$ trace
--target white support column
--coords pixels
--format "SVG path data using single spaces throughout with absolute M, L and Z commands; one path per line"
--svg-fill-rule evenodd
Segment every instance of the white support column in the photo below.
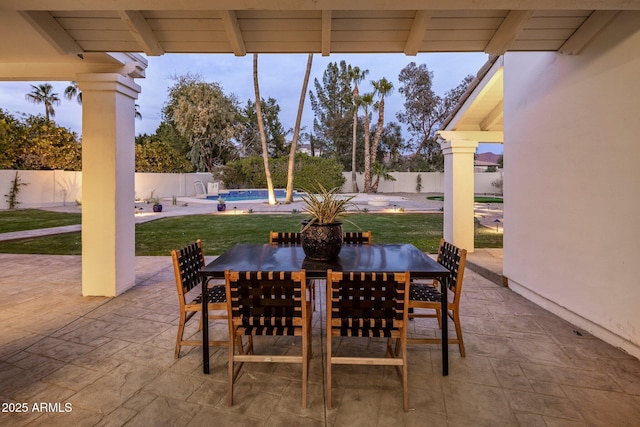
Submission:
M 135 264 L 134 179 L 135 168 L 134 137 L 135 101 L 141 89 L 132 78 L 113 73 L 109 74 L 82 74 L 77 76 L 78 85 L 82 92 L 83 102 L 82 168 L 83 172 L 82 195 L 82 292 L 84 296 L 117 296 L 135 284 Z
M 474 252 L 474 155 L 479 141 L 451 139 L 453 140 L 442 140 L 441 145 L 444 156 L 444 239 L 451 243 L 470 252 Z

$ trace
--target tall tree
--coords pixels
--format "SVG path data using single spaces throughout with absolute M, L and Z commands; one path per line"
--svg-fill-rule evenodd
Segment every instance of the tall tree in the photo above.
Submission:
M 407 150 L 406 144 L 402 136 L 402 130 L 398 123 L 394 122 L 389 122 L 384 127 L 380 140 L 380 145 L 381 149 L 378 154 L 377 162 L 382 163 L 392 170 L 402 170 L 403 163 L 402 160 L 402 153 Z
M 67 100 L 71 100 L 75 97 L 76 100 L 78 104 L 82 105 L 82 92 L 79 90 L 77 82 L 73 81 L 71 81 L 69 85 L 65 88 L 64 93 L 64 95 Z
M 55 116 L 55 112 L 54 105 L 59 105 L 61 101 L 57 93 L 54 93 L 52 85 L 48 83 L 37 85 L 31 85 L 32 91 L 25 96 L 27 101 L 36 104 L 44 104 L 45 108 L 45 116 L 48 121 Z
M 188 157 L 197 171 L 205 171 L 216 174 L 227 161 L 231 160 L 237 156 L 236 148 L 233 142 L 240 132 L 238 121 L 239 112 L 237 99 L 232 95 L 226 96 L 219 84 L 204 82 L 200 76 L 187 74 L 182 76 L 175 77 L 175 83 L 169 90 L 169 98 L 163 109 L 163 120 L 175 128 L 178 133 L 188 142 L 189 148 Z
M 413 137 L 411 147 L 415 150 L 410 159 L 410 163 L 416 163 L 421 156 L 426 162 L 426 169 L 430 171 L 443 171 L 444 163 L 440 147 L 435 136 L 439 126 L 450 113 L 455 106 L 459 97 L 465 90 L 472 78 L 468 75 L 458 87 L 448 92 L 444 99 L 433 92 L 433 73 L 427 69 L 425 64 L 417 65 L 413 61 L 400 71 L 399 80 L 401 86 L 399 90 L 404 97 L 404 112 L 397 113 L 398 120 L 407 125 L 409 132 Z
M 373 93 L 366 93 L 357 100 L 358 106 L 363 109 L 364 113 L 364 192 L 367 193 L 371 192 L 371 167 L 370 144 L 370 109 L 373 104 L 374 98 Z
M 354 85 L 353 94 L 353 117 L 352 140 L 352 165 L 351 169 L 352 181 L 352 190 L 355 194 L 359 191 L 357 183 L 357 138 L 358 116 L 358 109 L 356 104 L 356 100 L 359 96 L 359 83 L 361 83 L 369 72 L 369 70 L 361 70 L 358 66 L 352 67 L 350 65 L 349 70 L 350 78 Z
M 261 101 L 258 78 L 258 54 L 253 54 L 253 73 L 255 97 L 256 112 L 263 154 L 263 160 L 268 193 L 268 203 L 274 206 L 277 202 L 275 196 L 274 188 L 269 167 L 269 159 L 267 143 L 264 126 L 261 108 Z
M 378 120 L 370 155 L 372 163 L 376 161 L 380 140 L 384 124 L 384 119 L 385 97 L 391 93 L 394 85 L 385 78 L 381 78 L 380 80 L 371 82 L 374 88 L 374 95 L 378 95 L 380 99 L 376 104 L 378 112 Z
M 325 154 L 322 155 L 334 157 L 343 164 L 347 169 L 351 162 L 351 130 L 353 110 L 352 91 L 350 84 L 351 80 L 346 62 L 342 61 L 338 63 L 329 63 L 323 74 L 322 82 L 315 79 L 314 84 L 315 92 L 310 90 L 310 99 L 312 108 L 314 112 L 314 145 Z
M 274 98 L 269 97 L 267 100 L 262 99 L 260 105 L 269 155 L 274 158 L 285 156 L 287 155 L 286 143 L 285 139 L 287 133 L 279 119 L 280 107 Z M 260 137 L 259 133 L 255 103 L 253 100 L 248 100 L 242 112 L 244 116 L 243 121 L 244 125 L 240 139 L 241 149 L 244 155 L 252 155 L 262 152 L 258 142 Z
M 295 157 L 300 129 L 304 104 L 309 78 L 313 59 L 313 55 L 311 52 L 308 56 L 306 69 L 299 101 L 298 109 L 296 119 L 289 157 L 288 168 L 286 194 L 285 202 L 290 204 L 293 200 L 293 185 L 294 173 Z

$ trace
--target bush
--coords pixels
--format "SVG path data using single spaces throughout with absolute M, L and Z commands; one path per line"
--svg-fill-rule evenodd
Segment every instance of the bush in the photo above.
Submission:
M 296 155 L 294 169 L 294 189 L 315 188 L 318 182 L 326 188 L 342 187 L 345 181 L 342 175 L 342 165 L 334 160 L 310 156 L 300 153 Z M 223 180 L 226 188 L 266 188 L 266 180 L 262 156 L 253 156 L 231 162 L 225 166 Z M 287 184 L 288 156 L 268 160 L 269 162 L 274 188 L 285 188 Z
M 177 150 L 164 141 L 146 141 L 135 144 L 135 164 L 136 172 L 174 173 L 192 172 L 193 168 L 190 162 Z

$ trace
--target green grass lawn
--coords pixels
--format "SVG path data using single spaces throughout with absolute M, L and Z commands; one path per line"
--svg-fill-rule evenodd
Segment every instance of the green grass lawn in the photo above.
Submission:
M 81 214 L 71 213 L 64 213 L 33 209 L 21 209 L 15 210 L 0 211 L 0 233 L 29 230 L 61 226 L 72 225 L 81 223 Z
M 192 215 L 180 217 L 170 217 L 136 225 L 136 255 L 169 255 L 172 249 L 181 247 L 198 238 L 202 239 L 206 255 L 218 255 L 237 243 L 267 243 L 269 231 L 296 231 L 300 229 L 300 221 L 306 217 L 300 214 L 280 215 L 254 215 Z M 356 224 L 363 230 L 372 230 L 374 243 L 410 243 L 422 250 L 432 253 L 436 252 L 443 228 L 443 217 L 440 213 L 418 214 L 377 214 L 365 213 L 350 215 L 348 219 Z M 5 242 L 0 242 L 0 253 L 10 253 L 76 255 L 81 254 L 81 236 L 79 232 L 59 235 Z M 502 233 L 496 233 L 488 229 L 477 228 L 475 242 L 476 247 L 502 247 Z M 345 221 L 344 226 L 345 231 L 354 231 L 358 228 Z

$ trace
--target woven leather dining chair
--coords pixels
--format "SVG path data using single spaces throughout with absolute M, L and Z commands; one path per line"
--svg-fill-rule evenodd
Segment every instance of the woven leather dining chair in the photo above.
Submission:
M 364 231 L 362 232 L 345 232 L 343 238 L 343 244 L 361 244 L 372 245 L 372 231 Z
M 459 248 L 441 238 L 437 259 L 438 263 L 450 270 L 451 274 L 448 285 L 448 289 L 454 298 L 448 298 L 447 307 L 447 314 L 454 322 L 456 337 L 448 339 L 448 344 L 458 344 L 461 356 L 465 357 L 465 352 L 460 321 L 460 303 L 467 251 Z M 410 313 L 408 318 L 437 318 L 439 326 L 442 329 L 441 310 L 441 301 L 442 295 L 438 287 L 439 281 L 435 280 L 431 283 L 412 283 L 409 302 Z M 442 343 L 442 338 L 421 338 L 411 337 L 406 341 L 410 344 L 421 344 Z M 429 312 L 416 311 L 416 309 L 428 309 Z
M 300 232 L 280 232 L 270 231 L 269 243 L 272 245 L 282 246 L 295 245 L 299 245 L 301 242 L 301 237 Z
M 327 274 L 327 306 L 326 401 L 327 410 L 332 408 L 332 364 L 391 365 L 401 368 L 401 375 L 403 402 L 403 408 L 405 412 L 409 410 L 407 378 L 408 374 L 406 344 L 407 330 L 408 301 L 410 282 L 409 272 L 397 273 L 342 273 L 329 270 Z M 344 340 L 353 337 L 380 337 L 387 338 L 386 357 L 374 357 L 369 354 L 358 356 L 334 356 L 332 346 L 333 337 L 340 337 Z M 394 353 L 393 338 L 398 339 L 400 358 Z M 346 347 L 341 343 L 340 350 Z
M 312 311 L 306 296 L 306 278 L 304 270 L 293 272 L 240 272 L 227 270 L 225 273 L 229 330 L 228 397 L 228 405 L 233 406 L 233 388 L 236 378 L 245 362 L 300 363 L 302 368 L 302 407 L 307 408 L 307 381 L 309 369 L 309 362 L 312 353 L 311 344 L 311 329 Z M 254 339 L 258 336 L 289 336 L 301 338 L 300 354 L 293 355 L 283 354 L 282 348 L 276 349 L 272 352 L 255 354 Z M 244 350 L 240 341 L 243 336 L 249 336 L 248 346 Z M 238 370 L 235 369 L 235 363 L 239 363 Z
M 270 231 L 269 237 L 270 235 L 269 244 L 276 246 L 295 246 L 301 244 L 301 232 L 280 232 Z M 315 292 L 316 280 L 309 280 L 307 284 L 307 288 L 309 292 L 309 300 L 314 311 L 315 311 Z
M 202 346 L 202 340 L 184 340 L 183 337 L 186 324 L 195 314 L 202 311 L 202 295 L 199 291 L 201 284 L 198 272 L 205 264 L 202 242 L 198 240 L 178 250 L 171 251 L 180 309 L 179 323 L 175 349 L 175 359 L 179 358 L 181 346 Z M 225 311 L 225 314 L 209 314 L 209 319 L 226 319 L 226 298 L 224 285 L 220 284 L 208 287 L 206 298 L 207 298 L 209 311 Z M 228 346 L 228 341 L 210 341 L 209 345 Z M 201 331 L 203 319 L 200 315 L 200 329 Z

